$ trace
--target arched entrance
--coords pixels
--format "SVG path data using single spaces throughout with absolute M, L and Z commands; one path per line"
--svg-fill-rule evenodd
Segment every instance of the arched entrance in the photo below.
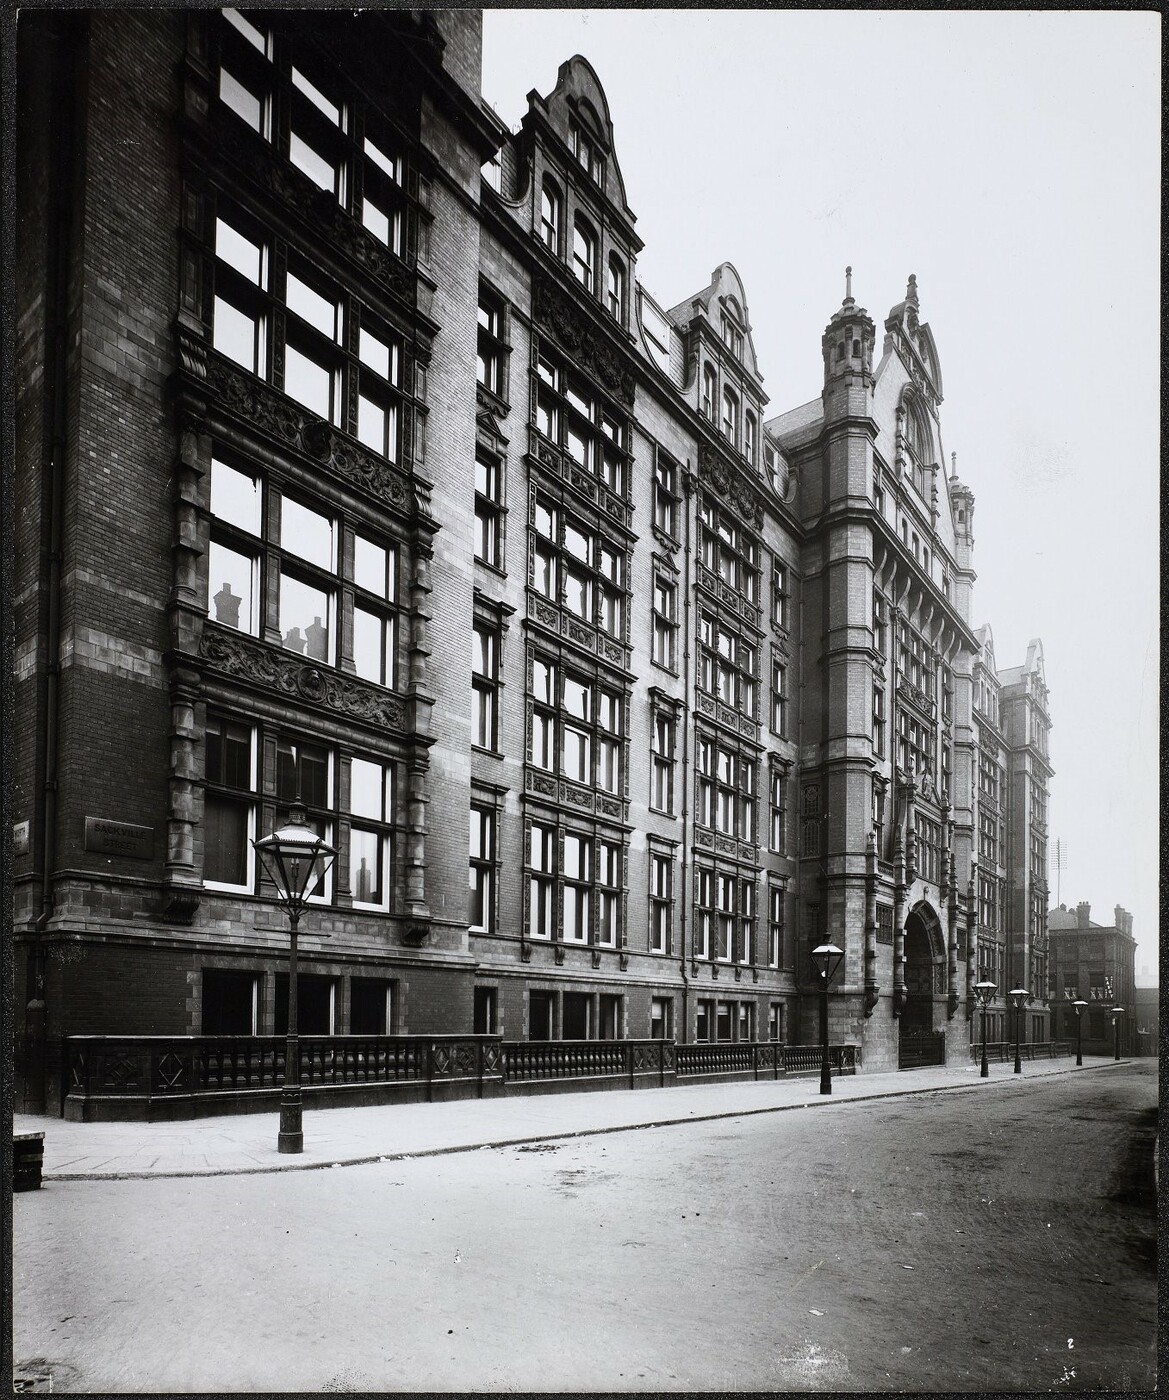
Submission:
M 938 914 L 928 902 L 922 900 L 908 913 L 905 925 L 905 968 L 906 1002 L 900 1018 L 900 1063 L 903 1068 L 929 1063 L 944 1063 L 944 1028 L 946 1017 L 946 950 L 942 927 Z

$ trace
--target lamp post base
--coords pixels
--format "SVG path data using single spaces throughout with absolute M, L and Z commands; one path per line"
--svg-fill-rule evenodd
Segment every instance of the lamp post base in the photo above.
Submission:
M 821 1072 L 820 1093 L 830 1095 L 832 1092 L 832 1088 L 830 1070 L 828 1067 L 823 1067 Z
M 284 1154 L 295 1154 L 303 1152 L 302 1105 L 300 1092 L 296 1089 L 295 1094 L 284 1093 L 281 1098 L 278 1140 L 278 1152 Z

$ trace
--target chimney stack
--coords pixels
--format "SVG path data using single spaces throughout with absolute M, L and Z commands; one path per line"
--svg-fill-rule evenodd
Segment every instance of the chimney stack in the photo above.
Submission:
M 1090 903 L 1086 902 L 1081 902 L 1077 904 L 1076 912 L 1077 916 L 1077 926 L 1079 930 L 1087 930 L 1090 926 Z

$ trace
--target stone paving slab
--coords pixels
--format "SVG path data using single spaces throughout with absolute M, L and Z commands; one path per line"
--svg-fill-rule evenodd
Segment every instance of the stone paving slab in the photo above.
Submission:
M 630 1090 L 626 1089 L 364 1107 L 316 1108 L 304 1112 L 304 1152 L 292 1156 L 277 1153 L 277 1111 L 160 1123 L 79 1123 L 39 1116 L 14 1114 L 13 1132 L 44 1131 L 43 1182 L 239 1174 L 312 1169 L 505 1146 L 678 1123 L 953 1090 L 983 1091 L 1033 1078 L 1112 1067 L 1112 1058 L 1086 1056 L 1081 1071 L 1070 1058 L 1024 1063 L 1021 1076 L 1014 1076 L 1012 1064 L 991 1064 L 988 1080 L 981 1080 L 977 1065 L 834 1077 L 832 1096 L 820 1096 L 818 1076 Z

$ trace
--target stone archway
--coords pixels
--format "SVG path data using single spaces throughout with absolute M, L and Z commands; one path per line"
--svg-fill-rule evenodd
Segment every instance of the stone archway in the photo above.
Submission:
M 937 913 L 927 901 L 922 900 L 910 910 L 905 923 L 905 969 L 906 1003 L 901 1016 L 901 1033 L 932 1031 L 939 1016 L 944 1026 L 946 950 L 941 922 Z

